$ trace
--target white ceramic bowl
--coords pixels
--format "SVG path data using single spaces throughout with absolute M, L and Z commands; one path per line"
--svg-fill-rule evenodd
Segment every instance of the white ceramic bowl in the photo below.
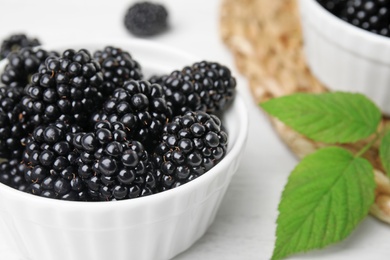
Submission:
M 390 115 L 390 38 L 374 34 L 354 26 L 340 19 L 329 12 L 324 8 L 315 0 L 299 0 L 300 13 L 303 31 L 304 49 L 308 65 L 315 76 L 324 84 L 332 90 L 337 90 L 363 93 L 374 101 L 382 110 L 386 114 Z
M 137 259 L 142 260 L 169 259 L 188 248 L 203 235 L 214 219 L 218 208 L 233 175 L 237 169 L 247 136 L 248 118 L 246 108 L 242 99 L 238 93 L 233 104 L 224 114 L 222 120 L 229 132 L 228 151 L 224 159 L 208 172 L 193 181 L 174 189 L 150 196 L 129 200 L 113 202 L 73 202 L 48 199 L 21 192 L 0 184 L 0 220 L 6 228 L 0 235 L 6 234 L 9 245 L 25 260 L 106 260 L 110 259 L 121 260 Z M 95 50 L 110 45 L 129 51 L 135 59 L 139 61 L 146 75 L 167 73 L 175 69 L 179 69 L 198 60 L 186 54 L 168 47 L 145 41 L 112 42 L 107 41 L 97 44 L 63 44 L 59 46 L 45 46 L 45 49 L 62 51 L 67 48 Z M 0 70 L 4 68 L 5 63 L 1 62 Z

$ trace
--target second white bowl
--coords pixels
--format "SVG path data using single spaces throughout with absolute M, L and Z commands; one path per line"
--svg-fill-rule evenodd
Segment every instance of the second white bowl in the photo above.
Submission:
M 390 38 L 374 34 L 349 24 L 332 14 L 324 8 L 315 0 L 299 0 L 300 12 L 303 32 L 304 48 L 308 65 L 315 76 L 324 84 L 332 90 L 337 90 L 363 93 L 375 102 L 382 110 L 386 114 L 390 115 Z

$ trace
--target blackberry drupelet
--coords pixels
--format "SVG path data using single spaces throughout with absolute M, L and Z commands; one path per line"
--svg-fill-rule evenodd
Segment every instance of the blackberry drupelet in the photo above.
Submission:
M 144 2 L 136 3 L 129 8 L 125 16 L 124 24 L 128 31 L 135 35 L 142 36 L 149 36 L 157 34 L 162 32 L 167 29 L 168 25 L 167 21 L 168 17 L 168 13 L 166 9 L 163 5 L 146 1 Z
M 18 86 L 24 88 L 30 81 L 32 74 L 37 73 L 40 66 L 45 61 L 47 57 L 52 56 L 60 56 L 54 52 L 49 52 L 45 50 L 41 49 L 34 50 L 31 48 L 24 48 L 17 52 L 13 52 L 7 57 L 8 63 L 5 68 L 1 76 L 1 82 L 7 85 L 13 87 Z
M 46 59 L 45 64 L 38 72 L 32 76 L 31 83 L 25 88 L 26 96 L 23 100 L 24 109 L 30 114 L 34 114 L 34 121 L 35 125 L 52 123 L 61 118 L 69 122 L 84 126 L 88 123 L 91 113 L 98 110 L 103 103 L 102 87 L 103 77 L 99 63 L 93 59 L 88 51 L 84 49 L 77 51 L 69 49 L 64 51 L 61 57 L 50 57 Z
M 159 178 L 161 191 L 167 190 L 181 185 L 190 181 L 202 175 L 209 170 L 221 160 L 225 156 L 228 142 L 227 134 L 223 131 L 220 119 L 214 115 L 209 114 L 201 111 L 190 111 L 181 116 L 177 116 L 169 123 L 165 125 L 161 139 L 152 156 Z
M 92 200 L 105 201 L 129 199 L 154 194 L 157 190 L 157 177 L 152 163 L 149 159 L 148 153 L 140 142 L 137 141 L 127 140 L 124 125 L 118 122 L 112 124 L 107 121 L 96 122 L 94 131 L 77 134 L 74 139 L 74 144 L 80 152 L 78 174 L 86 184 L 88 193 Z
M 111 95 L 114 89 L 123 85 L 125 81 L 132 80 L 139 80 L 143 78 L 140 64 L 135 60 L 132 57 L 129 53 L 119 48 L 117 48 L 110 46 L 106 46 L 103 50 L 99 50 L 94 53 L 94 58 L 98 61 L 101 66 L 104 80 L 102 88 L 104 95 Z
M 79 200 L 83 201 L 88 199 L 84 184 L 81 179 L 77 174 L 78 166 L 75 162 L 79 155 L 73 146 L 73 139 L 75 134 L 82 130 L 77 126 L 69 125 L 63 122 L 59 121 L 45 126 L 39 126 L 35 128 L 33 133 L 28 139 L 23 157 L 23 162 L 27 169 L 24 176 L 28 184 L 27 191 L 33 194 L 45 197 L 66 200 L 78 201 Z
M 340 18 L 354 25 L 370 32 L 389 37 L 390 35 L 390 0 L 375 0 L 371 1 L 353 0 L 346 1 L 346 5 L 343 11 L 340 15 Z
M 29 38 L 24 34 L 15 34 L 10 36 L 2 42 L 0 49 L 0 60 L 6 58 L 10 52 L 18 51 L 23 48 L 28 47 L 32 47 L 40 45 L 40 41 L 34 38 Z
M 117 122 L 121 122 L 125 127 L 127 138 L 142 142 L 146 148 L 150 151 L 161 132 L 166 122 L 171 119 L 172 112 L 170 108 L 168 107 L 163 95 L 163 91 L 160 85 L 156 84 L 151 84 L 146 81 L 136 81 L 132 80 L 127 82 L 120 88 L 115 89 L 111 98 L 107 100 L 103 106 L 103 111 L 94 115 L 93 120 L 95 121 L 106 120 L 112 123 Z
M 202 61 L 195 63 L 191 66 L 186 66 L 180 71 L 173 71 L 169 76 L 155 77 L 150 78 L 154 82 L 160 82 L 163 87 L 166 99 L 168 104 L 172 109 L 174 116 L 182 115 L 188 111 L 205 111 L 209 113 L 215 113 L 224 110 L 229 103 L 234 99 L 236 86 L 236 81 L 227 67 L 215 62 Z
M 28 186 L 28 184 L 24 178 L 24 173 L 27 169 L 25 165 L 20 163 L 20 161 L 16 159 L 11 159 L 13 160 L 1 162 L 0 165 L 0 182 L 6 185 L 19 190 L 22 191 L 26 191 Z

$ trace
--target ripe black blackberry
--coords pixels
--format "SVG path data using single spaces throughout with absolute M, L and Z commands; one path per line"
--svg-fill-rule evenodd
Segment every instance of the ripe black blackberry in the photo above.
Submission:
M 42 122 L 39 115 L 33 115 L 32 109 L 27 109 L 24 105 L 30 98 L 24 94 L 24 89 L 29 82 L 31 75 L 37 71 L 47 57 L 59 55 L 53 52 L 48 52 L 42 49 L 34 50 L 30 48 L 24 48 L 17 52 L 13 52 L 7 57 L 8 61 L 4 71 L 1 75 L 1 80 L 5 85 L 0 90 L 0 157 L 10 159 L 16 158 L 20 159 L 24 143 L 27 137 L 32 131 L 35 126 Z
M 225 156 L 228 142 L 227 134 L 223 131 L 220 119 L 214 115 L 209 114 L 201 111 L 190 111 L 181 116 L 175 117 L 172 122 L 165 125 L 161 139 L 153 155 L 153 159 L 159 177 L 161 190 L 167 190 L 179 186 L 192 180 L 202 175 L 214 166 Z
M 340 16 L 342 11 L 343 11 L 347 1 L 349 0 L 317 0 L 323 7 L 333 14 L 337 16 Z
M 75 134 L 82 130 L 77 126 L 72 126 L 60 121 L 46 126 L 37 126 L 28 140 L 26 146 L 23 156 L 23 163 L 27 168 L 24 177 L 28 184 L 27 192 L 40 196 L 65 200 L 70 200 L 74 201 L 81 200 L 83 201 L 88 199 L 84 184 L 81 179 L 77 174 L 77 167 L 76 160 L 79 156 L 73 145 L 73 139 Z
M 13 160 L 5 161 L 0 163 L 0 182 L 6 185 L 19 190 L 22 191 L 26 191 L 28 186 L 28 184 L 24 178 L 24 173 L 26 169 L 27 169 L 25 165 L 20 163 L 20 161 L 16 159 L 11 159 Z
M 0 49 L 0 59 L 3 59 L 7 57 L 9 53 L 16 51 L 18 51 L 23 48 L 28 47 L 32 47 L 40 45 L 40 43 L 38 39 L 33 38 L 29 38 L 24 34 L 14 34 L 5 39 L 2 43 Z
M 164 82 L 169 75 L 155 75 L 151 76 L 148 80 L 151 84 L 156 84 L 163 85 L 164 83 Z
M 125 16 L 124 23 L 127 30 L 135 35 L 142 36 L 148 36 L 157 34 L 162 32 L 167 29 L 168 25 L 167 21 L 168 13 L 166 9 L 163 5 L 146 1 L 142 2 L 136 3 L 129 8 Z
M 14 87 L 16 86 L 24 88 L 30 81 L 32 74 L 37 73 L 40 65 L 45 61 L 47 57 L 52 56 L 60 56 L 54 52 L 49 52 L 45 50 L 41 49 L 34 50 L 31 48 L 24 48 L 19 51 L 13 52 L 7 57 L 8 63 L 5 68 L 1 76 L 1 82 L 9 86 Z
M 157 179 L 152 162 L 149 159 L 149 155 L 141 143 L 137 141 L 127 140 L 124 125 L 118 122 L 112 124 L 107 121 L 101 121 L 95 124 L 95 131 L 76 134 L 74 140 L 74 144 L 80 153 L 78 161 L 79 166 L 78 170 L 78 174 L 86 184 L 88 193 L 92 200 L 107 201 L 128 199 L 145 196 L 153 194 L 157 191 Z
M 103 103 L 102 87 L 103 77 L 99 63 L 93 59 L 88 51 L 84 49 L 77 51 L 69 49 L 64 51 L 61 57 L 50 57 L 46 59 L 45 64 L 38 72 L 32 76 L 31 83 L 25 89 L 26 96 L 23 100 L 24 107 L 28 113 L 33 114 L 36 125 L 42 124 L 49 124 L 63 117 L 71 123 L 75 123 L 82 126 L 86 125 L 92 112 L 97 110 Z
M 390 35 L 390 0 L 378 0 L 370 1 L 354 0 L 350 0 L 346 2 L 345 10 L 340 14 L 340 18 L 356 26 L 368 31 L 381 35 L 389 37 Z
M 224 110 L 229 103 L 234 99 L 236 87 L 236 81 L 227 67 L 215 62 L 202 61 L 195 63 L 191 66 L 186 66 L 180 71 L 175 71 L 168 75 L 163 76 L 159 79 L 158 77 L 152 77 L 151 81 L 160 83 L 163 87 L 165 96 L 168 104 L 172 109 L 173 115 L 182 115 L 188 111 L 205 111 L 209 113 L 215 113 Z
M 187 67 L 182 70 L 188 76 L 192 77 L 196 82 L 200 82 L 208 93 L 209 101 L 207 102 L 208 99 L 204 99 L 201 92 L 202 103 L 206 104 L 206 112 L 210 113 L 214 113 L 218 111 L 223 111 L 228 104 L 233 100 L 235 96 L 236 86 L 236 82 L 235 78 L 231 75 L 231 71 L 227 67 L 216 62 L 201 61 L 201 62 L 194 63 L 191 67 Z
M 20 159 L 24 146 L 25 139 L 30 131 L 31 131 L 33 126 L 28 121 L 21 102 L 23 95 L 23 88 L 17 87 L 3 86 L 5 87 L 0 87 L 0 157 L 8 159 Z
M 155 141 L 161 133 L 163 127 L 166 122 L 171 119 L 172 112 L 170 108 L 168 107 L 163 95 L 163 91 L 160 85 L 156 84 L 151 84 L 146 81 L 136 81 L 132 80 L 127 82 L 120 88 L 115 89 L 111 98 L 108 99 L 103 106 L 103 111 L 94 115 L 93 120 L 94 122 L 104 120 L 106 120 L 112 123 L 116 122 L 120 122 L 125 126 L 128 139 L 132 139 L 142 142 L 150 152 L 149 148 L 153 146 Z
M 110 46 L 106 46 L 103 50 L 99 50 L 94 53 L 94 58 L 98 61 L 101 66 L 104 80 L 102 88 L 104 92 L 103 95 L 111 95 L 114 89 L 123 85 L 125 81 L 132 80 L 139 80 L 143 78 L 140 64 L 135 60 L 132 57 L 129 53 L 119 48 L 117 48 Z
M 196 82 L 191 78 L 185 75 L 180 71 L 173 71 L 170 75 L 154 76 L 149 79 L 149 81 L 156 84 L 160 84 L 163 88 L 164 94 L 167 104 L 172 110 L 172 116 L 182 115 L 189 111 L 206 111 L 206 105 L 202 103 L 201 96 L 208 100 L 209 98 L 206 91 L 204 90 L 203 85 L 198 82 Z

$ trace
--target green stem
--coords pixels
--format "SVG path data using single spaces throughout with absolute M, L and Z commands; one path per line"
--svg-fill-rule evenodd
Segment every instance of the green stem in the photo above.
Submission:
M 377 131 L 375 134 L 375 138 L 374 138 L 368 143 L 359 151 L 358 152 L 356 155 L 355 153 L 355 157 L 360 157 L 367 152 L 378 139 L 382 136 L 382 132 L 378 133 Z
M 372 146 L 375 143 L 381 138 L 383 137 L 385 133 L 389 130 L 389 127 L 384 127 L 380 132 L 376 132 L 375 134 L 375 138 L 374 138 L 368 143 L 359 151 L 355 155 L 355 157 L 359 157 L 366 153 Z

